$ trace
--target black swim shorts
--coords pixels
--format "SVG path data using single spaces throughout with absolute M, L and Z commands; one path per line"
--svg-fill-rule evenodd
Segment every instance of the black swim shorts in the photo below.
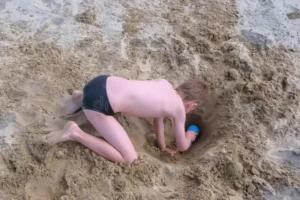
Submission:
M 107 79 L 110 75 L 103 75 L 96 77 L 86 84 L 83 90 L 83 94 L 82 109 L 86 109 L 96 111 L 102 113 L 106 115 L 110 115 L 111 116 L 115 114 L 110 104 L 107 93 L 106 85 Z

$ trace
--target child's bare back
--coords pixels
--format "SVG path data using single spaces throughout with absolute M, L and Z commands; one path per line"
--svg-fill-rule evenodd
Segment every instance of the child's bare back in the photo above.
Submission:
M 181 99 L 175 90 L 169 82 L 163 79 L 157 80 L 144 81 L 128 80 L 117 77 L 110 77 L 107 81 L 107 91 L 110 102 L 115 112 L 119 112 L 126 113 L 130 115 L 141 117 L 151 117 L 153 118 L 169 116 L 174 116 L 174 110 L 179 109 L 184 109 L 183 104 Z
M 178 151 L 184 151 L 188 149 L 192 141 L 195 140 L 196 135 L 189 132 L 185 133 L 184 127 L 186 114 L 202 103 L 203 96 L 206 89 L 204 85 L 198 80 L 194 80 L 176 89 L 167 81 L 163 79 L 145 81 L 135 80 L 129 80 L 114 76 L 108 76 L 102 75 L 91 80 L 84 88 L 83 92 L 79 91 L 75 91 L 65 107 L 66 114 L 71 114 L 82 107 L 87 118 L 105 140 L 93 136 L 82 131 L 73 121 L 66 124 L 64 130 L 51 133 L 45 136 L 45 140 L 53 144 L 59 142 L 71 140 L 79 142 L 105 158 L 114 162 L 129 163 L 137 159 L 137 154 L 127 134 L 123 128 L 116 120 L 113 115 L 120 112 L 139 117 L 148 117 L 154 119 L 155 131 L 159 147 L 173 154 L 174 151 L 166 148 L 164 137 L 164 126 L 163 121 L 164 117 L 171 117 L 174 122 L 174 130 Z M 193 99 L 187 98 L 189 91 L 194 89 L 196 93 L 200 89 L 203 94 L 198 101 L 195 94 Z M 199 86 L 198 90 L 195 86 Z

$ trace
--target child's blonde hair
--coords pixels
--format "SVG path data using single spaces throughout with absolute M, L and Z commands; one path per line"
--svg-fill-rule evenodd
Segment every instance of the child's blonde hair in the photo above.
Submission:
M 188 101 L 195 101 L 200 104 L 202 104 L 207 101 L 210 91 L 208 87 L 198 78 L 194 78 L 187 81 L 186 81 L 177 87 L 176 90 L 178 92 L 182 95 L 183 100 Z

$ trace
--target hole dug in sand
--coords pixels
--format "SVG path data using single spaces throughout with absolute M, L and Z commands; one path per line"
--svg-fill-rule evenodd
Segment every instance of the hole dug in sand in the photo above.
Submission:
M 215 145 L 217 139 L 219 138 L 211 137 L 215 134 L 213 134 L 216 121 L 215 117 L 212 113 L 207 119 L 206 117 L 199 114 L 192 113 L 192 114 L 187 115 L 186 123 L 185 125 L 185 129 L 186 129 L 191 125 L 197 125 L 200 129 L 200 133 L 196 139 L 197 140 L 193 142 L 192 146 L 187 152 L 182 155 L 186 157 L 194 156 L 195 154 L 199 155 L 203 154 Z
M 200 155 L 203 155 L 211 149 L 216 147 L 219 142 L 225 135 L 218 133 L 219 128 L 218 121 L 218 112 L 220 106 L 216 105 L 217 100 L 217 96 L 213 96 L 206 105 L 204 105 L 199 111 L 198 109 L 191 113 L 186 115 L 185 130 L 191 125 L 197 125 L 200 129 L 200 133 L 199 135 L 188 150 L 182 153 L 171 156 L 167 153 L 159 150 L 156 139 L 155 134 L 146 134 L 146 142 L 143 148 L 148 154 L 163 162 L 170 163 L 189 163 L 193 162 L 194 158 L 199 159 Z M 176 148 L 176 142 L 173 131 L 173 124 L 172 120 L 165 120 L 165 137 L 167 146 L 172 148 Z

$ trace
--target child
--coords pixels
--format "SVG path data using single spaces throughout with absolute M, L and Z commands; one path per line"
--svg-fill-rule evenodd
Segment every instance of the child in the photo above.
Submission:
M 74 91 L 71 98 L 67 103 L 65 110 L 66 114 L 72 114 L 81 107 L 90 122 L 105 140 L 86 133 L 81 130 L 75 122 L 68 122 L 61 131 L 50 133 L 43 138 L 49 143 L 52 144 L 65 141 L 75 141 L 82 144 L 98 154 L 111 161 L 121 163 L 131 163 L 138 158 L 137 154 L 127 134 L 123 128 L 113 116 L 114 114 L 119 112 L 139 117 L 145 117 L 154 118 L 154 125 L 158 146 L 162 149 L 172 154 L 177 152 L 166 147 L 164 135 L 164 117 L 171 117 L 174 122 L 174 130 L 176 141 L 177 149 L 182 152 L 187 150 L 196 138 L 196 133 L 191 131 L 185 132 L 185 127 L 186 113 L 191 111 L 206 100 L 208 91 L 207 87 L 199 79 L 193 79 L 186 82 L 175 89 L 169 82 L 163 79 L 145 81 L 133 80 L 129 80 L 114 76 L 105 75 L 101 75 L 92 80 L 84 87 L 83 92 L 79 91 Z

